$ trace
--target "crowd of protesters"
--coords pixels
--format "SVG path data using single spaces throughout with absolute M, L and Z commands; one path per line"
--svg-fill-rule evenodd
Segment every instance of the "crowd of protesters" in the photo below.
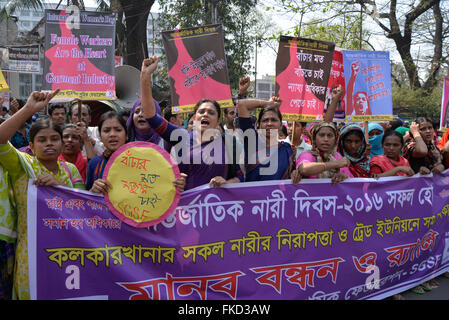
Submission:
M 178 161 L 182 177 L 172 182 L 179 192 L 207 184 L 216 188 L 228 183 L 289 179 L 296 185 L 303 179 L 329 178 L 332 183 L 338 183 L 350 178 L 367 178 L 439 174 L 449 166 L 449 130 L 441 137 L 430 119 L 420 117 L 408 124 L 399 120 L 381 123 L 370 123 L 366 128 L 357 123 L 333 123 L 333 112 L 342 92 L 341 87 L 333 89 L 331 103 L 323 122 L 314 123 L 283 121 L 279 108 L 280 100 L 274 97 L 267 101 L 245 97 L 250 83 L 248 76 L 240 80 L 239 97 L 234 100 L 235 107 L 222 110 L 218 102 L 210 99 L 202 99 L 195 105 L 194 112 L 186 117 L 172 113 L 170 106 L 163 111 L 152 95 L 151 75 L 157 68 L 159 57 L 152 57 L 143 61 L 141 72 L 141 97 L 129 109 L 122 112 L 110 111 L 102 114 L 97 126 L 90 126 L 92 113 L 89 105 L 76 101 L 69 104 L 48 104 L 58 90 L 51 93 L 33 92 L 25 102 L 12 99 L 10 112 L 2 113 L 0 128 L 0 237 L 0 299 L 29 299 L 27 240 L 27 197 L 28 179 L 34 179 L 34 185 L 75 187 L 104 195 L 112 186 L 103 177 L 103 172 L 112 154 L 123 145 L 132 141 L 145 141 L 157 144 L 179 158 L 188 157 L 187 161 Z M 200 163 L 191 160 L 206 149 L 221 150 L 221 158 L 212 163 L 202 155 Z M 181 139 L 171 139 L 175 130 L 182 131 L 177 136 L 189 136 L 188 154 L 179 155 Z M 420 294 L 439 286 L 434 278 L 412 290 Z M 242 138 L 232 134 L 237 129 L 257 137 L 255 145 L 246 137 Z M 275 167 L 269 175 L 263 171 L 271 166 Z M 46 107 L 47 117 L 38 116 Z M 257 118 L 252 115 L 255 109 L 260 109 Z M 263 156 L 259 151 L 259 144 L 264 146 Z M 212 129 L 215 134 L 205 134 Z

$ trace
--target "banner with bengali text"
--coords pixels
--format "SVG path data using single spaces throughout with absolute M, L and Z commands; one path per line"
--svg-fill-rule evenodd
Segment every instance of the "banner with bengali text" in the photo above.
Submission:
M 216 100 L 222 108 L 233 107 L 232 97 L 225 53 L 224 45 L 223 26 L 218 24 L 168 31 L 164 31 L 161 33 L 167 59 L 171 93 L 172 109 L 174 113 L 182 112 L 180 113 L 192 112 L 196 103 L 201 99 L 206 98 Z
M 115 24 L 116 20 L 115 13 L 79 11 L 79 25 L 73 24 L 73 16 L 68 14 L 65 10 L 46 10 L 45 12 L 45 24 L 44 61 L 42 85 L 43 90 L 51 90 L 60 89 L 59 93 L 53 98 L 52 102 L 63 101 L 70 101 L 75 99 L 86 100 L 116 100 L 115 89 Z
M 120 221 L 107 209 L 103 197 L 88 192 L 59 187 L 37 187 L 29 183 L 28 206 L 28 249 L 30 268 L 30 290 L 32 299 L 171 299 L 236 300 L 257 299 L 268 300 L 381 299 L 406 290 L 449 270 L 449 170 L 440 175 L 367 179 L 352 179 L 332 186 L 329 179 L 304 180 L 294 187 L 288 180 L 227 185 L 223 188 L 200 187 L 183 193 L 174 214 L 159 224 L 145 229 L 132 227 Z
M 40 63 L 39 44 L 34 44 L 36 45 L 12 46 L 8 47 L 9 53 L 8 55 L 9 59 L 9 71 L 28 73 L 40 73 Z

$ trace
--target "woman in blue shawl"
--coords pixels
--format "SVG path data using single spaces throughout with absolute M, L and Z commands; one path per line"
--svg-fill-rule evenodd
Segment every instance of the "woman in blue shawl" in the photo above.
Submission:
M 369 123 L 368 127 L 369 137 L 369 143 L 371 146 L 371 151 L 369 159 L 370 161 L 372 157 L 376 155 L 384 155 L 384 151 L 382 145 L 382 139 L 384 135 L 384 130 L 382 126 L 377 123 L 371 122 L 373 123 Z

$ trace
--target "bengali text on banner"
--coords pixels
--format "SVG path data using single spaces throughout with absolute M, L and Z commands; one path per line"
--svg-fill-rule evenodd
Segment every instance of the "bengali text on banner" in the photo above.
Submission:
M 449 264 L 449 170 L 442 175 L 369 179 L 352 179 L 333 186 L 328 180 L 303 180 L 296 186 L 287 181 L 277 181 L 235 184 L 222 188 L 201 187 L 184 192 L 173 214 L 161 223 L 147 228 L 134 228 L 117 219 L 108 209 L 102 197 L 88 192 L 59 187 L 35 187 L 30 182 L 29 191 L 28 238 L 31 298 L 36 299 L 69 299 L 73 298 L 118 299 L 199 299 L 206 300 L 285 299 L 323 300 L 381 299 L 406 290 L 447 271 Z

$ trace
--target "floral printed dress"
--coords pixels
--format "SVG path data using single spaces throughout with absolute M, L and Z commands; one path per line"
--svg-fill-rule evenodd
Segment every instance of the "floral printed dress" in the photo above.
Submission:
M 17 231 L 16 262 L 14 268 L 14 298 L 19 299 L 30 299 L 28 269 L 27 222 L 27 198 L 28 182 L 30 178 L 35 178 L 46 173 L 52 174 L 56 179 L 63 183 L 68 187 L 85 189 L 83 181 L 76 167 L 72 164 L 58 161 L 58 171 L 56 175 L 53 174 L 36 158 L 15 149 L 10 142 L 0 146 L 0 164 L 8 173 L 10 178 L 15 201 L 15 210 L 6 216 L 2 216 L 0 220 L 0 224 L 9 222 L 12 226 L 17 225 Z
M 15 244 L 17 236 L 16 230 L 12 213 L 14 209 L 13 205 L 14 201 L 8 174 L 0 165 L 0 300 L 10 300 L 12 296 L 13 273 L 15 253 Z

